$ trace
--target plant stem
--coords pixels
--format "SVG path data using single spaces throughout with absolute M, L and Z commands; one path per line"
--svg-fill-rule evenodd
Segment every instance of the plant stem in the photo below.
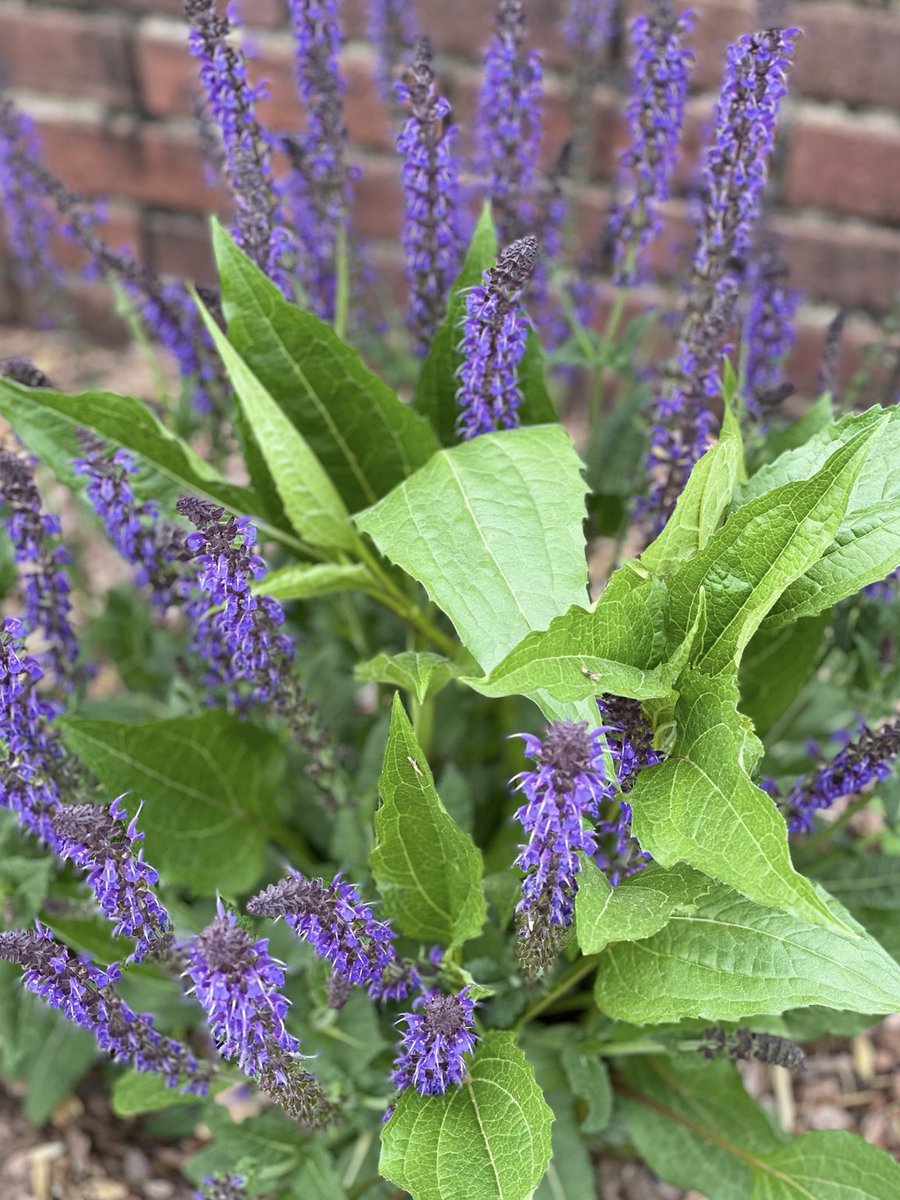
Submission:
M 344 339 L 346 332 L 349 302 L 349 265 L 346 222 L 342 221 L 338 227 L 335 258 L 335 271 L 336 275 L 335 292 L 335 310 L 334 329 L 339 338 Z
M 603 951 L 596 954 L 581 958 L 573 966 L 545 995 L 534 1002 L 524 1011 L 517 1024 L 517 1028 L 521 1028 L 542 1013 L 564 994 L 570 990 L 582 979 L 595 969 L 599 962 Z

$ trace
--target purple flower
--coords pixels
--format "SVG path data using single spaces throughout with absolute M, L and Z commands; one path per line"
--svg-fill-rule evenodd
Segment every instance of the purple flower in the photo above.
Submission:
M 51 723 L 55 714 L 53 706 L 39 697 L 36 684 L 44 676 L 40 665 L 25 649 L 25 626 L 19 621 L 9 617 L 0 623 L 0 740 L 6 745 L 6 754 L 0 762 L 0 804 L 14 812 L 22 825 L 52 847 L 57 843 L 50 818 L 60 804 L 59 782 L 64 773 L 64 753 Z
M 399 65 L 407 59 L 416 42 L 416 23 L 411 0 L 369 0 L 369 37 L 376 50 L 376 77 L 382 97 L 387 104 L 394 100 L 395 73 Z
M 518 302 L 531 277 L 540 251 L 536 237 L 529 236 L 512 243 L 501 253 L 496 266 L 483 273 L 483 283 L 470 289 L 467 296 L 463 339 L 460 346 L 463 360 L 458 370 L 460 385 L 457 395 L 459 433 L 467 440 L 482 434 L 519 425 L 518 411 L 522 398 L 518 384 L 517 369 L 525 350 L 529 325 L 528 317 Z
M 16 963 L 24 968 L 23 982 L 27 988 L 73 1022 L 93 1033 L 101 1050 L 108 1052 L 116 1062 L 160 1075 L 168 1087 L 180 1087 L 182 1091 L 200 1095 L 207 1094 L 211 1069 L 201 1065 L 183 1045 L 159 1034 L 148 1015 L 135 1013 L 112 989 L 120 974 L 117 964 L 111 964 L 105 971 L 94 967 L 86 959 L 75 957 L 40 924 L 35 931 L 12 931 L 0 934 L 0 958 Z
M 749 266 L 749 300 L 744 326 L 744 337 L 746 350 L 745 385 L 745 406 L 748 419 L 759 424 L 763 417 L 763 401 L 781 382 L 781 366 L 795 338 L 794 318 L 800 301 L 800 294 L 788 286 L 789 270 L 780 253 L 780 240 L 774 235 L 764 237 Z
M 403 999 L 418 981 L 415 970 L 402 963 L 393 944 L 395 935 L 387 923 L 374 919 L 370 906 L 362 902 L 356 887 L 341 881 L 340 874 L 329 883 L 320 878 L 308 879 L 295 870 L 289 875 L 250 900 L 246 907 L 250 915 L 284 919 L 297 936 L 308 941 L 317 954 L 328 962 L 336 973 L 352 983 L 366 987 L 371 997 L 386 1000 Z
M 108 808 L 91 804 L 64 805 L 52 813 L 51 822 L 58 841 L 57 852 L 61 858 L 70 860 L 87 872 L 87 883 L 94 893 L 103 913 L 115 923 L 114 933 L 136 938 L 136 944 L 130 960 L 141 961 L 147 954 L 165 952 L 173 942 L 169 917 L 153 890 L 158 881 L 158 871 L 143 861 L 143 851 L 136 846 L 145 836 L 137 830 L 137 815 L 129 821 L 120 797 Z
M 265 85 L 250 86 L 244 54 L 228 41 L 233 26 L 228 16 L 217 14 L 215 0 L 185 0 L 185 15 L 191 27 L 188 39 L 189 50 L 200 63 L 200 77 L 209 111 L 221 134 L 225 172 L 236 206 L 235 239 L 253 261 L 290 297 L 292 288 L 284 263 L 291 249 L 291 239 L 283 220 L 272 177 L 269 140 L 255 115 L 255 105 L 266 93 Z
M 337 258 L 340 238 L 346 234 L 347 216 L 351 200 L 351 174 L 345 162 L 347 139 L 343 99 L 346 88 L 339 65 L 342 36 L 339 24 L 337 0 L 288 0 L 296 39 L 296 82 L 306 113 L 306 130 L 302 135 L 283 139 L 292 169 L 285 185 L 285 195 L 298 241 L 298 274 L 311 310 L 326 321 L 335 317 Z
M 408 1026 L 402 1036 L 402 1052 L 397 1059 L 390 1079 L 400 1090 L 412 1087 L 423 1096 L 441 1095 L 452 1085 L 461 1084 L 466 1072 L 465 1056 L 473 1051 L 476 1044 L 473 1022 L 474 1004 L 464 987 L 458 994 L 450 995 L 432 989 L 413 1001 L 413 1011 L 402 1016 Z
M 313 1076 L 298 1067 L 299 1044 L 284 1026 L 289 1003 L 281 992 L 285 977 L 283 967 L 269 955 L 267 939 L 255 940 L 219 902 L 217 919 L 184 945 L 188 976 L 192 981 L 194 994 L 206 1013 L 212 1035 L 223 1057 L 234 1060 L 244 1072 L 258 1081 L 261 1088 L 294 1117 L 310 1126 L 331 1119 L 330 1108 Z
M 45 202 L 31 190 L 19 166 L 22 158 L 39 159 L 39 148 L 33 122 L 8 99 L 0 98 L 0 197 L 3 203 L 10 253 L 23 287 L 40 286 L 49 291 L 57 282 L 58 271 L 52 250 L 54 222 Z
M 212 689 L 224 684 L 235 707 L 242 711 L 252 704 L 265 704 L 278 699 L 283 693 L 295 649 L 289 636 L 282 631 L 285 617 L 280 605 L 270 597 L 252 595 L 251 582 L 265 575 L 265 563 L 255 551 L 256 530 L 247 517 L 229 517 L 222 507 L 188 496 L 179 499 L 177 509 L 199 529 L 187 536 L 187 547 L 199 569 L 197 584 L 201 594 L 187 606 L 197 621 L 192 647 L 208 665 L 204 683 Z
M 631 26 L 634 51 L 632 70 L 632 97 L 626 110 L 631 136 L 631 146 L 622 156 L 623 165 L 633 174 L 632 194 L 627 203 L 615 212 L 612 223 L 615 240 L 615 282 L 620 285 L 632 285 L 637 281 L 640 256 L 659 229 L 660 221 L 657 205 L 668 197 L 683 120 L 692 56 L 682 43 L 693 27 L 694 15 L 690 11 L 675 16 L 666 0 L 660 0 L 652 17 L 638 15 Z
M 136 582 L 149 589 L 151 601 L 156 608 L 164 611 L 184 589 L 178 587 L 180 572 L 175 564 L 189 557 L 184 534 L 172 524 L 160 520 L 158 507 L 154 501 L 137 502 L 130 481 L 137 472 L 136 462 L 128 451 L 118 450 L 111 454 L 106 443 L 81 429 L 78 434 L 85 457 L 74 460 L 75 472 L 87 478 L 86 493 L 118 551 L 126 561 L 137 568 Z
M 204 1176 L 201 1189 L 195 1193 L 196 1200 L 247 1200 L 247 1194 L 244 1177 L 238 1175 L 229 1174 L 216 1176 Z
M 814 812 L 830 807 L 839 798 L 855 795 L 870 783 L 888 778 L 893 768 L 895 759 L 900 753 L 900 720 L 893 720 L 874 732 L 865 726 L 858 737 L 850 741 L 828 762 L 807 778 L 798 780 L 785 800 L 780 802 L 788 824 L 788 829 L 793 833 L 807 833 L 812 831 Z
M 542 73 L 539 55 L 525 51 L 524 43 L 527 31 L 527 21 L 522 0 L 500 0 L 496 16 L 496 32 L 486 52 L 484 77 L 480 97 L 477 124 L 478 155 L 477 170 L 487 181 L 487 190 L 501 243 L 505 244 L 523 237 L 534 225 L 535 213 L 531 196 L 541 140 L 541 93 Z
M 70 687 L 79 654 L 78 641 L 70 620 L 71 605 L 69 580 L 65 568 L 69 561 L 67 551 L 57 540 L 61 530 L 58 518 L 43 511 L 40 494 L 34 479 L 34 462 L 10 452 L 0 452 L 0 502 L 7 506 L 7 530 L 14 549 L 15 561 L 27 570 L 20 572 L 25 604 L 24 622 L 28 629 L 42 634 L 48 645 L 42 656 L 60 686 Z
M 787 74 L 799 29 L 774 29 L 745 35 L 728 47 L 725 79 L 717 106 L 714 139 L 705 156 L 703 168 L 705 195 L 698 247 L 694 267 L 695 276 L 716 285 L 721 278 L 732 271 L 731 262 L 746 262 L 768 174 L 768 162 L 773 146 L 780 103 L 787 91 Z
M 397 98 L 409 103 L 411 112 L 397 140 L 397 149 L 405 158 L 402 173 L 405 207 L 405 215 L 402 238 L 406 259 L 406 276 L 410 294 L 409 321 L 417 355 L 424 357 L 430 346 L 431 340 L 446 311 L 448 294 L 459 267 L 460 244 L 456 226 L 459 199 L 457 194 L 458 168 L 452 149 L 457 127 L 445 123 L 450 111 L 449 103 L 436 92 L 431 60 L 431 48 L 427 38 L 420 38 L 417 44 L 415 60 L 406 82 L 397 85 Z

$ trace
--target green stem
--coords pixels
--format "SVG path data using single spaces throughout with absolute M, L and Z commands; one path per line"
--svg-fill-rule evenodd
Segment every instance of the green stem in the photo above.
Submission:
M 600 366 L 595 370 L 591 396 L 591 424 L 595 425 L 602 411 L 604 374 L 606 370 L 606 362 L 624 312 L 626 297 L 625 288 L 617 288 L 615 302 L 603 334 Z
M 445 653 L 451 658 L 455 658 L 459 649 L 455 640 L 437 627 L 419 607 L 413 602 L 393 583 L 361 538 L 355 547 L 359 558 L 369 570 L 378 583 L 380 590 L 373 590 L 372 595 Z
M 382 1175 L 375 1175 L 354 1184 L 346 1188 L 345 1193 L 347 1200 L 355 1200 L 377 1184 L 382 1181 Z
M 421 704 L 414 696 L 412 701 L 413 717 L 413 725 L 415 736 L 426 759 L 430 756 L 434 725 L 434 696 L 429 694 Z
M 563 995 L 569 991 L 582 979 L 596 968 L 604 951 L 596 954 L 581 958 L 574 965 L 545 995 L 534 1002 L 524 1011 L 517 1024 L 519 1030 L 542 1013 Z
M 334 328 L 337 335 L 343 340 L 346 333 L 349 304 L 349 267 L 348 244 L 346 222 L 342 221 L 338 228 L 336 245 L 335 264 L 336 281 L 335 286 L 335 311 Z

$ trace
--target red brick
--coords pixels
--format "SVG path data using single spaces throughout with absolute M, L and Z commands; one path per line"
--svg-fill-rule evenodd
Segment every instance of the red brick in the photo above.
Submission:
M 133 68 L 130 23 L 117 17 L 52 10 L 5 9 L 2 14 L 2 36 L 0 40 L 0 74 L 8 86 L 33 89 L 46 93 L 89 98 L 117 107 L 133 107 L 137 99 Z
M 256 27 L 276 27 L 284 22 L 286 14 L 284 0 L 245 0 L 242 9 L 248 25 Z M 115 8 L 129 13 L 146 15 L 184 17 L 184 0 L 115 0 Z M 54 0 L 55 4 L 61 7 L 79 9 L 97 9 L 96 0 Z
M 403 205 L 399 174 L 396 163 L 386 160 L 370 159 L 365 162 L 355 189 L 355 199 L 353 221 L 354 231 L 364 237 L 398 238 L 402 219 Z
M 141 126 L 129 119 L 101 124 L 78 121 L 41 121 L 39 127 L 47 163 L 72 190 L 88 195 L 130 199 L 161 207 L 206 212 L 216 209 L 216 197 L 204 181 L 201 155 L 195 134 L 155 124 Z
M 98 232 L 113 249 L 123 249 L 136 256 L 141 256 L 143 252 L 143 229 L 140 211 L 134 207 L 118 203 L 109 207 L 105 220 Z M 73 270 L 83 267 L 86 263 L 85 255 L 67 238 L 60 233 L 55 237 L 53 249 L 57 260 L 63 268 Z
M 806 34 L 799 47 L 793 83 L 800 94 L 812 97 L 839 100 L 852 105 L 873 105 L 900 108 L 900 20 L 897 13 L 864 12 L 857 8 L 818 3 L 804 4 L 798 12 L 798 23 Z
M 900 231 L 865 227 L 852 227 L 804 218 L 781 216 L 772 224 L 783 239 L 783 250 L 791 269 L 791 280 L 811 298 L 835 302 L 847 308 L 882 313 L 888 310 L 900 284 Z
M 197 91 L 197 69 L 183 42 L 148 32 L 138 40 L 137 56 L 142 102 L 147 112 L 160 116 L 189 115 L 193 113 L 192 95 Z M 268 39 L 258 45 L 258 53 L 250 59 L 249 72 L 252 82 L 264 79 L 269 85 L 269 97 L 258 105 L 259 119 L 270 129 L 294 132 L 304 127 L 304 111 L 298 98 L 293 71 L 293 49 L 286 37 L 281 42 Z M 394 144 L 388 116 L 373 79 L 371 59 L 356 52 L 348 52 L 344 61 L 346 79 L 345 112 L 349 135 L 352 141 L 364 147 L 387 149 Z
M 824 119 L 806 115 L 797 119 L 793 127 L 785 174 L 785 199 L 789 207 L 812 206 L 900 225 L 900 131 L 849 118 Z
M 199 217 L 158 212 L 149 212 L 146 217 L 146 241 L 148 262 L 160 274 L 181 276 L 202 285 L 213 285 L 218 281 L 212 250 L 208 220 Z

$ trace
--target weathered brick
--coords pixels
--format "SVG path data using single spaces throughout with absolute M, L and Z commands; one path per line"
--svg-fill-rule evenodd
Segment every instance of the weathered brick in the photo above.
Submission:
M 0 14 L 2 33 L 0 37 L 0 75 L 6 85 L 68 96 L 91 98 L 115 107 L 133 107 L 137 101 L 133 66 L 130 22 L 118 16 L 29 8 L 4 8 Z
M 249 0 L 242 9 L 247 24 L 254 27 L 268 28 L 280 26 L 286 18 L 286 10 L 284 0 Z M 184 0 L 116 0 L 115 8 L 129 13 L 146 15 L 183 17 L 184 9 Z M 52 0 L 55 4 L 61 7 L 80 9 L 97 9 L 96 0 Z
M 794 283 L 813 299 L 834 301 L 848 308 L 880 313 L 887 311 L 900 285 L 900 231 L 842 225 L 805 218 L 782 216 L 773 222 L 773 228 L 783 237 L 783 249 Z
M 141 125 L 133 120 L 119 120 L 101 124 L 84 121 L 44 120 L 38 124 L 47 163 L 72 190 L 89 196 L 122 197 L 161 207 L 204 212 L 214 211 L 217 206 L 216 197 L 204 181 L 201 156 L 196 136 L 193 132 L 156 124 Z
M 813 206 L 893 224 L 900 224 L 900 130 L 863 120 L 805 114 L 794 122 L 785 171 L 785 200 L 789 207 Z
M 148 212 L 145 219 L 145 243 L 148 263 L 160 274 L 182 276 L 202 285 L 214 285 L 217 279 L 208 223 L 203 217 L 159 212 Z
M 108 206 L 104 221 L 98 231 L 105 241 L 114 249 L 125 249 L 139 258 L 143 251 L 143 225 L 140 210 L 133 206 L 119 203 Z M 54 239 L 53 250 L 58 262 L 65 269 L 79 269 L 88 263 L 85 254 L 68 239 L 60 233 Z

